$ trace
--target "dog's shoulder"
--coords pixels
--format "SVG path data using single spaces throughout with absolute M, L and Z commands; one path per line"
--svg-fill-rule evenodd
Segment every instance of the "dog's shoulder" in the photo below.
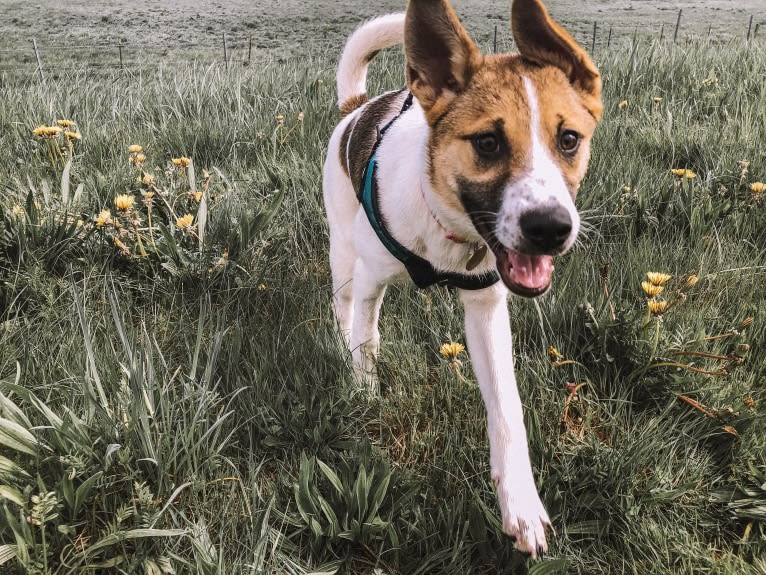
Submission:
M 371 154 L 377 138 L 378 129 L 383 127 L 389 120 L 398 114 L 407 96 L 407 89 L 402 89 L 385 93 L 371 100 L 357 111 L 351 114 L 351 119 L 346 125 L 340 141 L 339 152 L 341 166 L 349 177 L 357 193 L 359 192 L 365 168 Z

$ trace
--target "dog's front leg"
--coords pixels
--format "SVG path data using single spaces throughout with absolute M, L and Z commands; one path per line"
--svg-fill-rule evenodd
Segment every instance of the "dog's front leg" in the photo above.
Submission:
M 354 268 L 353 294 L 354 310 L 351 337 L 351 349 L 355 372 L 362 382 L 366 383 L 370 388 L 371 393 L 375 391 L 377 381 L 374 364 L 379 350 L 380 338 L 378 327 L 380 309 L 385 293 L 386 286 L 382 279 L 359 257 Z
M 460 291 L 465 310 L 466 336 L 468 349 L 486 408 L 490 453 L 491 476 L 496 484 L 505 533 L 515 537 L 517 549 L 536 556 L 538 550 L 544 551 L 547 547 L 545 532 L 551 525 L 536 489 L 529 456 L 521 402 L 515 379 L 506 289 L 499 282 L 495 286 L 479 291 Z

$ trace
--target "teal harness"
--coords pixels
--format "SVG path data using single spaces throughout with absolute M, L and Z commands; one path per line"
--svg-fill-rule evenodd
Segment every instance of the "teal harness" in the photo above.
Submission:
M 400 112 L 382 128 L 378 130 L 377 138 L 363 175 L 362 188 L 358 198 L 376 235 L 391 254 L 404 265 L 410 277 L 418 288 L 424 288 L 434 285 L 448 286 L 468 290 L 477 290 L 486 288 L 496 283 L 500 279 L 496 272 L 490 271 L 479 274 L 464 274 L 437 270 L 430 262 L 404 247 L 387 230 L 379 210 L 377 188 L 377 181 L 375 175 L 377 164 L 376 153 L 384 135 L 397 119 L 412 106 L 413 94 L 409 93 Z

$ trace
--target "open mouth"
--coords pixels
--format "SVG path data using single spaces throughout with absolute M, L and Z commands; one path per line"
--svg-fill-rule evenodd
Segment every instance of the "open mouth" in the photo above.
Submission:
M 532 255 L 522 254 L 508 248 L 500 246 L 495 250 L 498 272 L 506 286 L 515 294 L 527 297 L 535 297 L 544 293 L 550 286 L 554 268 L 553 257 L 549 255 Z

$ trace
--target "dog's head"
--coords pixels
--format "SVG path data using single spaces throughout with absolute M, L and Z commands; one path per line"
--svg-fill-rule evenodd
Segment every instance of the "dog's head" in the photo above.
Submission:
M 405 48 L 408 86 L 424 110 L 430 129 L 428 153 L 431 187 L 448 206 L 465 213 L 496 255 L 498 272 L 509 289 L 519 295 L 536 296 L 546 291 L 551 283 L 554 256 L 562 254 L 574 244 L 579 228 L 579 218 L 573 202 L 588 165 L 591 138 L 602 111 L 600 74 L 584 50 L 560 27 L 551 20 L 540 0 L 512 0 L 512 30 L 520 54 L 483 55 L 465 31 L 447 0 L 410 0 L 405 23 Z

